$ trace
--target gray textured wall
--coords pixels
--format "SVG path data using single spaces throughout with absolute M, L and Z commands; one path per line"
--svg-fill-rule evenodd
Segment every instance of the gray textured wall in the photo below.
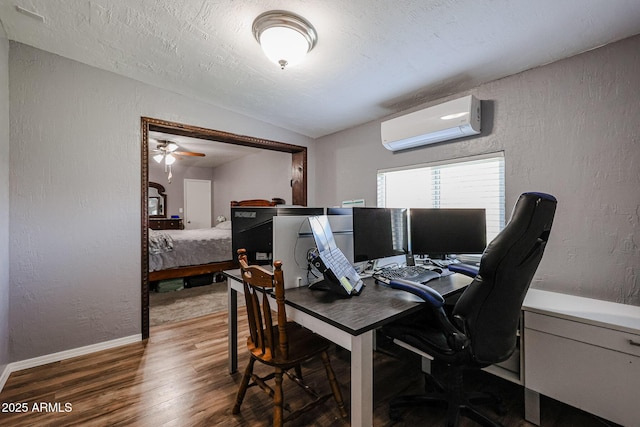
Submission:
M 532 287 L 640 306 L 640 35 L 577 56 L 483 85 L 470 92 L 483 101 L 483 133 L 477 137 L 437 144 L 394 154 L 384 149 L 380 142 L 380 120 L 318 140 L 316 162 L 324 166 L 314 177 L 318 204 L 332 205 L 346 199 L 365 198 L 368 205 L 376 205 L 376 170 L 386 168 L 505 150 L 506 207 L 508 215 L 520 192 L 541 191 L 554 194 L 560 201 L 549 245 Z
M 214 178 L 213 187 L 215 207 L 214 220 L 218 215 L 222 215 L 231 220 L 230 201 L 260 198 L 270 200 L 275 197 L 283 198 L 288 204 L 292 202 L 291 180 L 292 176 L 292 155 L 288 153 L 265 150 L 220 166 L 214 169 Z
M 17 43 L 11 43 L 9 56 L 11 189 L 10 194 L 10 361 L 17 361 L 138 334 L 140 330 L 140 196 L 141 192 L 140 143 L 140 116 L 146 116 L 305 146 L 313 144 L 311 139 L 244 116 Z
M 256 153 L 250 154 L 239 159 L 221 165 L 215 168 L 189 167 L 174 164 L 172 171 L 173 175 L 172 183 L 168 183 L 167 174 L 164 170 L 164 166 L 153 161 L 149 161 L 149 181 L 160 183 L 165 187 L 168 200 L 168 215 L 180 215 L 179 210 L 184 204 L 184 178 L 212 180 L 212 225 L 216 226 L 216 219 L 220 214 L 230 219 L 230 201 L 261 198 L 270 200 L 274 197 L 281 197 L 291 204 L 291 154 L 275 151 L 263 150 Z
M 200 167 L 177 165 L 172 166 L 172 180 L 169 184 L 167 174 L 164 170 L 164 165 L 151 160 L 149 163 L 149 181 L 158 183 L 164 186 L 167 197 L 167 217 L 174 215 L 178 215 L 184 219 L 184 213 L 180 213 L 180 208 L 184 209 L 184 179 L 196 179 L 213 181 L 213 169 Z M 211 208 L 213 213 L 213 196 L 212 198 Z M 216 218 L 212 218 L 213 223 Z M 212 195 L 213 193 L 213 184 L 212 186 Z

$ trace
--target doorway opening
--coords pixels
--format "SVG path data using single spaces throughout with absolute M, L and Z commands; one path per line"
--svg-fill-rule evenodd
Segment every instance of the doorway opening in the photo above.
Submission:
M 142 259 L 141 266 L 141 315 L 142 335 L 143 339 L 148 339 L 150 327 L 149 320 L 149 257 L 148 240 L 149 236 L 148 227 L 149 216 L 148 207 L 149 169 L 149 132 L 153 131 L 230 144 L 281 152 L 290 153 L 292 159 L 291 200 L 294 205 L 307 206 L 307 147 L 226 132 L 157 119 L 142 116 L 141 121 L 141 252 Z

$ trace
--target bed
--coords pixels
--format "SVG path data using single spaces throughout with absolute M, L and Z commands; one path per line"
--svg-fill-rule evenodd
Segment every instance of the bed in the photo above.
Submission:
M 219 272 L 223 270 L 233 268 L 232 254 L 231 223 L 227 221 L 215 227 L 203 229 L 179 230 L 149 230 L 149 280 L 153 281 Z
M 237 268 L 237 262 L 232 253 L 231 221 L 224 221 L 215 227 L 203 229 L 179 230 L 149 230 L 149 282 L 215 273 L 230 269 Z M 275 199 L 271 201 L 260 199 L 252 199 L 240 201 L 232 201 L 230 206 L 274 206 L 285 202 L 281 199 Z

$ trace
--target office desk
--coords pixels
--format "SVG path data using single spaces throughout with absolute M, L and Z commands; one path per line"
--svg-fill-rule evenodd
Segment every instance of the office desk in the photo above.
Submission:
M 372 426 L 373 412 L 373 338 L 375 329 L 420 309 L 421 300 L 411 294 L 376 284 L 373 279 L 365 279 L 366 286 L 360 295 L 344 299 L 324 291 L 316 290 L 312 291 L 306 287 L 285 289 L 287 317 L 337 344 L 351 352 L 351 426 Z M 231 270 L 223 272 L 228 279 L 229 335 L 229 373 L 237 372 L 237 292 L 243 293 L 243 287 L 239 270 Z M 454 274 L 428 283 L 446 296 L 464 288 L 470 282 L 469 278 L 458 274 Z

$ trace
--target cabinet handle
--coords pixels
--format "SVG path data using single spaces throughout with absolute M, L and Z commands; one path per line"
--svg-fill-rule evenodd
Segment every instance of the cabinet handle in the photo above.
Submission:
M 634 346 L 640 346 L 640 342 L 637 342 L 632 339 L 629 339 L 629 343 Z

